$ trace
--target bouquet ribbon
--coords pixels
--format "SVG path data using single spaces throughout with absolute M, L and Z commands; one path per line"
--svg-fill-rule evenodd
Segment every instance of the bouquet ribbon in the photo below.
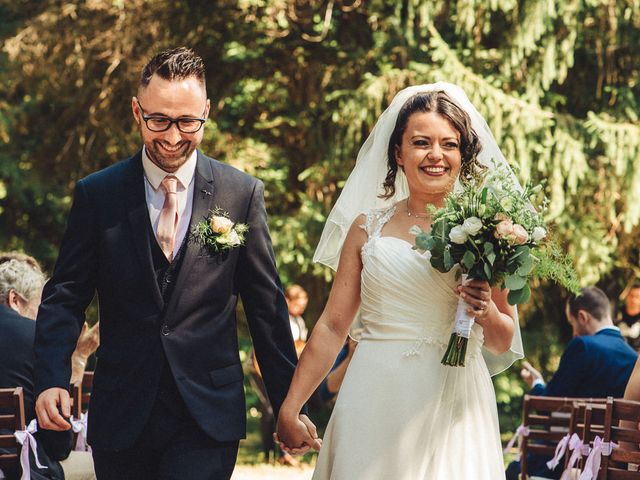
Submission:
M 21 430 L 15 431 L 14 435 L 17 440 L 22 446 L 20 457 L 20 460 L 22 472 L 21 480 L 30 480 L 29 449 L 33 452 L 34 457 L 37 467 L 43 469 L 47 469 L 48 467 L 42 465 L 39 460 L 37 452 L 37 442 L 34 435 L 37 431 L 37 420 L 33 419 L 26 428 L 25 430 Z

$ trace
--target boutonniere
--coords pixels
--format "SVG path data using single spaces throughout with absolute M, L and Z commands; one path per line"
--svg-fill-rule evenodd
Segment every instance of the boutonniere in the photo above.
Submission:
M 232 222 L 227 213 L 217 207 L 213 210 L 210 210 L 209 215 L 205 220 L 198 222 L 192 230 L 192 234 L 196 241 L 214 253 L 220 253 L 244 245 L 245 239 L 245 235 L 249 228 L 246 224 Z

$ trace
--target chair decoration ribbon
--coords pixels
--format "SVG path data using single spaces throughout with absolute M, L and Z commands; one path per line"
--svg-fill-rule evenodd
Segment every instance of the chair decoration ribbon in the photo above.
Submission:
M 82 413 L 79 419 L 72 417 L 71 422 L 73 432 L 78 434 L 74 450 L 79 451 L 92 451 L 87 442 L 87 432 L 88 412 Z
M 43 469 L 47 469 L 48 467 L 42 465 L 39 460 L 37 452 L 37 442 L 34 435 L 37 431 L 37 420 L 33 419 L 26 428 L 25 430 L 19 430 L 14 432 L 14 435 L 17 440 L 22 446 L 20 456 L 20 461 L 22 472 L 21 480 L 30 480 L 29 449 L 32 451 L 37 467 Z
M 564 455 L 566 451 L 570 441 L 571 437 L 568 432 L 559 442 L 556 448 L 554 456 L 551 460 L 546 463 L 548 468 L 551 470 L 555 469 Z
M 609 456 L 614 448 L 619 446 L 613 442 L 604 442 L 602 438 L 596 436 L 593 442 L 593 447 L 585 463 L 585 466 L 583 471 L 578 480 L 593 480 L 597 478 L 602 456 Z
M 568 450 L 573 452 L 569 460 L 567 467 L 563 473 L 560 480 L 570 480 L 571 478 L 572 471 L 575 466 L 580 458 L 585 455 L 588 455 L 590 451 L 590 447 L 584 444 L 578 435 L 575 432 L 571 437 L 568 444 Z
M 528 426 L 521 425 L 517 427 L 517 428 L 513 436 L 505 447 L 504 452 L 505 454 L 509 453 L 515 444 L 517 440 L 519 445 L 520 445 L 522 438 L 529 436 L 530 430 Z M 519 460 L 520 456 L 520 451 L 516 456 L 516 460 Z

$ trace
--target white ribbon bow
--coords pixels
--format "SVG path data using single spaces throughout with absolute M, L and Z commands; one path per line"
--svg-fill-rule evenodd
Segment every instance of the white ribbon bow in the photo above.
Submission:
M 20 457 L 22 472 L 21 480 L 30 480 L 29 449 L 33 452 L 34 457 L 37 467 L 43 469 L 49 468 L 40 463 L 37 452 L 37 442 L 34 435 L 37 431 L 37 420 L 33 419 L 29 424 L 25 430 L 19 430 L 14 432 L 14 435 L 17 440 L 22 446 Z
M 588 455 L 590 450 L 589 446 L 584 444 L 578 435 L 575 432 L 570 438 L 568 446 L 568 450 L 573 452 L 569 460 L 567 467 L 561 476 L 561 480 L 570 480 L 571 478 L 572 471 L 581 456 Z
M 91 451 L 91 449 L 87 443 L 87 432 L 88 412 L 86 413 L 82 413 L 79 419 L 72 417 L 71 422 L 73 432 L 78 434 L 74 450 L 79 451 Z
M 504 450 L 505 454 L 509 453 L 515 444 L 516 440 L 518 441 L 519 445 L 523 437 L 529 436 L 530 430 L 528 426 L 519 425 L 517 428 L 515 433 L 506 446 Z M 520 451 L 516 456 L 516 460 L 520 460 Z
M 567 433 L 559 442 L 556 448 L 554 456 L 551 460 L 546 463 L 548 468 L 551 470 L 555 469 L 564 455 L 569 444 L 571 436 Z

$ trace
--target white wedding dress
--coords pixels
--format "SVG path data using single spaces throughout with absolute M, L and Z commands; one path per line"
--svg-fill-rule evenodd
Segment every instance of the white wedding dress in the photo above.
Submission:
M 483 338 L 481 327 L 475 324 L 468 348 L 465 368 L 444 366 L 440 363 L 450 336 L 458 300 L 453 290 L 457 283 L 454 273 L 443 274 L 432 268 L 427 258 L 402 239 L 383 235 L 382 228 L 395 211 L 395 207 L 369 212 L 365 226 L 369 239 L 362 249 L 361 318 L 364 329 L 340 390 L 330 421 L 325 432 L 313 480 L 497 480 L 505 478 L 495 395 L 489 372 L 481 352 Z

